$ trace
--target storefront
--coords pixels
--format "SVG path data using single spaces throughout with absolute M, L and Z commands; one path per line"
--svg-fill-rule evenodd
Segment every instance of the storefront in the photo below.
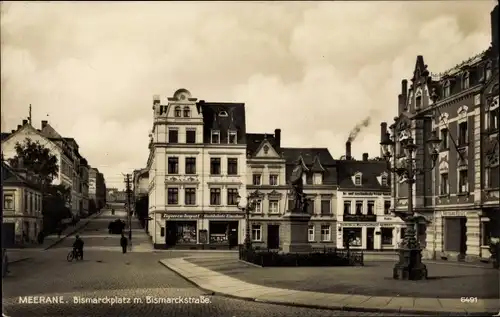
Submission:
M 208 220 L 208 243 L 210 249 L 227 248 L 231 249 L 237 247 L 239 243 L 239 235 L 240 229 L 239 222 L 243 217 L 242 215 L 220 214 L 206 214 L 204 218 Z

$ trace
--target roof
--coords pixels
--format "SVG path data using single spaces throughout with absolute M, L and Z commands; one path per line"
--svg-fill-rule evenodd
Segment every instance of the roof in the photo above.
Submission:
M 484 60 L 486 56 L 487 50 L 484 51 L 473 56 L 466 60 L 465 60 L 451 68 L 441 73 L 435 73 L 431 74 L 432 79 L 436 81 L 439 81 L 447 77 L 456 75 L 457 74 L 463 71 L 464 68 L 470 67 Z
M 2 131 L 0 140 L 2 141 L 6 139 L 6 138 L 10 136 L 11 133 L 3 133 Z
M 302 163 L 306 165 L 307 169 L 305 172 L 307 178 L 312 177 L 314 173 L 322 172 L 323 178 L 323 185 L 337 185 L 337 171 L 336 162 L 331 155 L 327 148 L 280 148 L 286 160 L 286 180 L 290 179 L 291 174 L 296 164 L 298 159 L 302 159 Z M 323 167 L 323 171 L 317 171 L 319 166 Z
M 220 144 L 228 144 L 228 131 L 234 129 L 237 131 L 237 144 L 246 144 L 246 130 L 245 107 L 244 103 L 209 102 L 202 101 L 197 102 L 197 106 L 201 109 L 203 116 L 204 130 L 204 143 L 211 143 L 211 130 L 220 130 Z M 220 114 L 227 114 L 223 116 Z
M 4 162 L 1 162 L 2 174 L 2 185 L 5 186 L 21 186 L 28 187 L 35 190 L 40 190 L 39 186 L 36 184 L 32 182 L 28 181 L 28 179 L 21 175 Z
M 360 190 L 364 191 L 371 190 L 377 190 L 390 191 L 390 183 L 386 186 L 382 186 L 377 178 L 381 176 L 384 172 L 387 173 L 387 161 L 376 161 L 340 160 L 337 161 L 338 181 L 339 189 Z M 355 186 L 352 176 L 358 172 L 362 173 L 362 186 Z
M 246 135 L 247 149 L 247 155 L 251 155 L 251 156 L 255 155 L 260 146 L 264 140 L 267 140 L 275 150 L 276 150 L 279 154 L 280 150 L 277 146 L 277 141 L 273 133 L 247 133 Z

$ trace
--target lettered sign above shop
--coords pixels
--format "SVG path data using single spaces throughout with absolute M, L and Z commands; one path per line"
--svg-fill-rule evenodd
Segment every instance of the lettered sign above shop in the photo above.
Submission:
M 179 220 L 186 219 L 196 219 L 200 218 L 200 215 L 198 214 L 162 214 L 161 218 L 164 219 L 181 219 Z
M 242 218 L 245 216 L 241 214 L 204 214 L 204 218 L 215 219 L 215 218 L 232 219 L 237 219 Z

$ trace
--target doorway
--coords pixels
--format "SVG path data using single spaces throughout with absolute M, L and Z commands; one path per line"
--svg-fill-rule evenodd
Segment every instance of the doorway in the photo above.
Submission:
M 466 245 L 467 239 L 466 233 L 467 229 L 466 226 L 467 218 L 465 217 L 461 217 L 460 219 L 459 217 L 460 229 L 460 243 L 459 250 L 462 258 L 463 257 L 464 258 L 466 254 L 467 250 L 467 243 Z
M 374 232 L 375 228 L 367 228 L 366 248 L 368 250 L 373 250 L 374 248 Z
M 229 248 L 231 249 L 238 246 L 238 242 L 239 222 L 237 221 L 230 221 L 228 225 L 228 230 L 229 230 L 228 234 L 228 238 Z
M 267 245 L 269 249 L 279 249 L 280 242 L 279 237 L 279 225 L 268 225 L 267 228 Z
M 167 246 L 168 247 L 172 247 L 176 245 L 177 239 L 177 226 L 175 222 L 171 221 L 167 221 L 166 224 L 165 242 Z

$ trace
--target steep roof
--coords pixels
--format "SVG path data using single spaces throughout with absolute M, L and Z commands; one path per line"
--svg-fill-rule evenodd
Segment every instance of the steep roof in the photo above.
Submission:
M 277 141 L 275 137 L 272 133 L 247 133 L 246 135 L 247 149 L 247 155 L 254 156 L 264 140 L 266 140 L 269 142 L 276 152 L 280 153 L 280 149 L 277 146 Z
M 7 164 L 3 162 L 1 162 L 2 175 L 2 185 L 5 186 L 21 186 L 28 187 L 35 190 L 40 190 L 39 186 L 36 184 L 30 181 L 25 177 L 21 175 L 12 168 Z
M 220 130 L 220 144 L 228 144 L 228 131 L 235 129 L 237 133 L 237 144 L 246 144 L 246 130 L 245 107 L 244 103 L 209 102 L 202 101 L 197 102 L 197 106 L 201 109 L 203 116 L 204 130 L 204 143 L 210 143 L 211 135 L 211 130 Z
M 289 148 L 280 148 L 286 160 L 286 179 L 289 179 L 296 163 L 298 158 L 302 158 L 303 163 L 305 164 L 308 170 L 306 173 L 306 177 L 311 177 L 314 173 L 313 169 L 315 169 L 320 165 L 323 167 L 324 171 L 322 171 L 323 177 L 323 185 L 337 185 L 337 171 L 336 162 L 331 155 L 327 148 Z
M 11 133 L 3 133 L 2 131 L 0 140 L 2 141 L 8 137 L 9 137 Z
M 388 178 L 388 186 L 382 186 L 378 179 L 384 172 L 387 173 L 387 163 L 384 161 L 368 161 L 346 160 L 337 160 L 338 181 L 339 189 L 359 190 L 364 191 L 374 190 L 379 191 L 390 191 L 390 181 Z M 353 176 L 359 172 L 362 174 L 362 185 L 357 187 L 354 183 Z

